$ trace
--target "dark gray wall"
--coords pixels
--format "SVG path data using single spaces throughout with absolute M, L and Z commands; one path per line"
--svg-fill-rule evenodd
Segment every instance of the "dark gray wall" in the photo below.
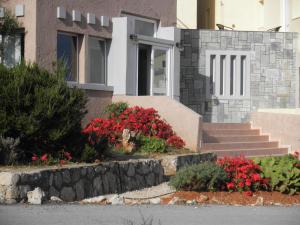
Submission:
M 203 116 L 205 121 L 212 122 L 237 122 L 248 121 L 249 117 L 249 112 L 255 111 L 259 108 L 293 108 L 297 106 L 298 78 L 298 67 L 296 59 L 297 41 L 297 33 L 253 32 L 225 31 L 207 30 L 182 30 L 182 38 L 184 46 L 184 50 L 181 54 L 181 79 L 180 86 L 181 102 Z M 250 51 L 250 96 L 241 100 L 237 99 L 219 99 L 212 96 L 206 97 L 207 82 L 208 77 L 206 73 L 206 50 Z

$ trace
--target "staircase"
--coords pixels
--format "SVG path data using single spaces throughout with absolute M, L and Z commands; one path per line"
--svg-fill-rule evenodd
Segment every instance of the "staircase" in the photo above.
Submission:
M 262 135 L 259 129 L 251 129 L 251 123 L 203 123 L 203 145 L 200 152 L 214 152 L 218 157 L 231 156 L 236 156 L 243 155 L 247 157 L 257 157 L 272 155 L 283 155 L 288 153 L 288 148 L 279 147 L 279 142 L 275 141 L 270 141 L 268 135 Z

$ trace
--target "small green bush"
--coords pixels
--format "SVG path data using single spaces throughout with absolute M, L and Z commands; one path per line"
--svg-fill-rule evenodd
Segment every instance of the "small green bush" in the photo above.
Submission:
M 140 146 L 139 150 L 142 152 L 151 153 L 163 153 L 167 152 L 167 145 L 165 140 L 160 138 L 153 137 L 141 136 L 138 140 Z
M 87 100 L 83 91 L 76 88 L 69 88 L 64 79 L 64 70 L 58 70 L 53 73 L 47 71 L 40 68 L 36 65 L 27 65 L 23 63 L 13 68 L 7 68 L 0 64 L 0 135 L 4 138 L 11 138 L 20 140 L 18 147 L 24 151 L 21 161 L 29 161 L 33 154 L 40 152 L 52 154 L 63 149 L 73 152 L 79 151 L 76 149 L 81 136 L 81 121 L 86 113 L 85 105 Z
M 261 167 L 263 174 L 261 175 L 266 178 L 270 178 L 269 182 L 273 191 L 281 191 L 279 192 L 292 195 L 300 191 L 300 170 L 299 166 L 300 161 L 291 155 L 285 155 L 287 156 L 270 157 L 258 158 L 254 161 Z
M 97 156 L 97 151 L 93 148 L 95 147 L 89 146 L 91 145 L 86 144 L 81 156 L 81 160 L 85 162 L 90 163 L 94 161 L 95 161 L 95 160 Z
M 179 170 L 174 177 L 171 178 L 170 183 L 171 186 L 178 190 L 193 191 L 214 191 L 223 190 L 226 185 L 226 181 L 228 180 L 226 171 L 214 162 L 205 162 L 203 163 L 189 166 Z
M 122 102 L 116 102 L 118 103 L 113 103 L 108 105 L 105 109 L 105 113 L 107 113 L 109 118 L 115 118 L 119 117 L 120 114 L 129 107 L 128 103 Z
M 19 138 L 15 139 L 10 137 L 4 138 L 0 136 L 0 164 L 9 165 L 11 165 L 17 163 L 18 159 L 22 157 L 23 152 L 22 150 L 18 148 L 18 146 L 20 143 L 20 142 Z

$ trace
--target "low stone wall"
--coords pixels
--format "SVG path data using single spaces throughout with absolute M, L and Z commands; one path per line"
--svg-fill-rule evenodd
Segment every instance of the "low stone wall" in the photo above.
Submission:
M 152 159 L 134 160 L 102 163 L 98 165 L 87 165 L 59 168 L 48 168 L 26 172 L 22 171 L 0 172 L 0 203 L 12 204 L 19 202 L 26 202 L 27 198 L 27 193 L 38 187 L 45 193 L 45 199 L 49 199 L 52 196 L 56 196 L 67 202 L 78 201 L 83 199 L 102 195 L 127 192 L 157 185 L 165 181 L 165 176 L 169 176 L 175 174 L 177 170 L 187 165 L 200 163 L 206 161 L 211 161 L 215 159 L 214 155 L 209 152 L 204 154 L 196 154 L 182 155 L 166 156 L 160 159 Z
M 45 198 L 48 199 L 52 196 L 56 196 L 65 201 L 73 201 L 95 196 L 114 193 L 120 193 L 156 185 L 163 182 L 164 172 L 163 168 L 159 161 L 155 160 L 133 160 L 135 161 L 101 163 L 101 165 L 85 166 L 73 168 L 51 169 L 32 172 L 4 172 L 0 173 L 0 203 L 14 203 L 27 200 L 27 192 L 39 187 L 45 192 Z
M 211 153 L 206 153 L 202 154 L 190 154 L 182 155 L 166 156 L 161 159 L 161 163 L 164 168 L 165 177 L 166 176 L 171 176 L 175 175 L 178 170 L 182 168 L 190 165 L 197 164 L 208 161 L 215 161 L 216 159 L 216 155 Z

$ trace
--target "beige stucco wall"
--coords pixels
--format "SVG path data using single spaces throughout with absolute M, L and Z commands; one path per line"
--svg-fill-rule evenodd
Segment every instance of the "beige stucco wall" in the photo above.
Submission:
M 177 26 L 178 28 L 189 29 L 197 29 L 197 0 L 177 0 Z
M 176 134 L 180 136 L 186 143 L 186 147 L 196 152 L 200 151 L 202 138 L 202 117 L 198 114 L 181 103 L 166 96 L 113 96 L 113 102 L 126 102 L 132 106 L 139 106 L 148 108 L 152 108 L 156 109 L 161 116 L 171 125 Z
M 263 133 L 269 134 L 271 139 L 280 141 L 280 145 L 287 145 L 291 146 L 291 150 L 300 150 L 300 113 L 278 112 L 275 113 L 271 112 L 255 112 L 251 114 L 251 119 L 252 127 L 256 128 L 260 128 Z
M 6 8 L 7 9 L 13 14 L 15 14 L 15 6 L 18 4 L 22 4 L 26 5 L 25 10 L 25 17 L 19 17 L 18 20 L 21 26 L 25 28 L 25 43 L 24 56 L 26 60 L 30 62 L 34 62 L 38 59 L 36 58 L 37 46 L 37 20 L 36 16 L 37 0 L 1 0 L 0 3 L 1 6 Z
M 262 26 L 263 22 L 263 8 L 261 3 L 257 0 L 215 0 L 215 18 L 216 24 L 222 24 L 226 26 L 232 27 L 236 30 L 240 30 L 255 31 Z

